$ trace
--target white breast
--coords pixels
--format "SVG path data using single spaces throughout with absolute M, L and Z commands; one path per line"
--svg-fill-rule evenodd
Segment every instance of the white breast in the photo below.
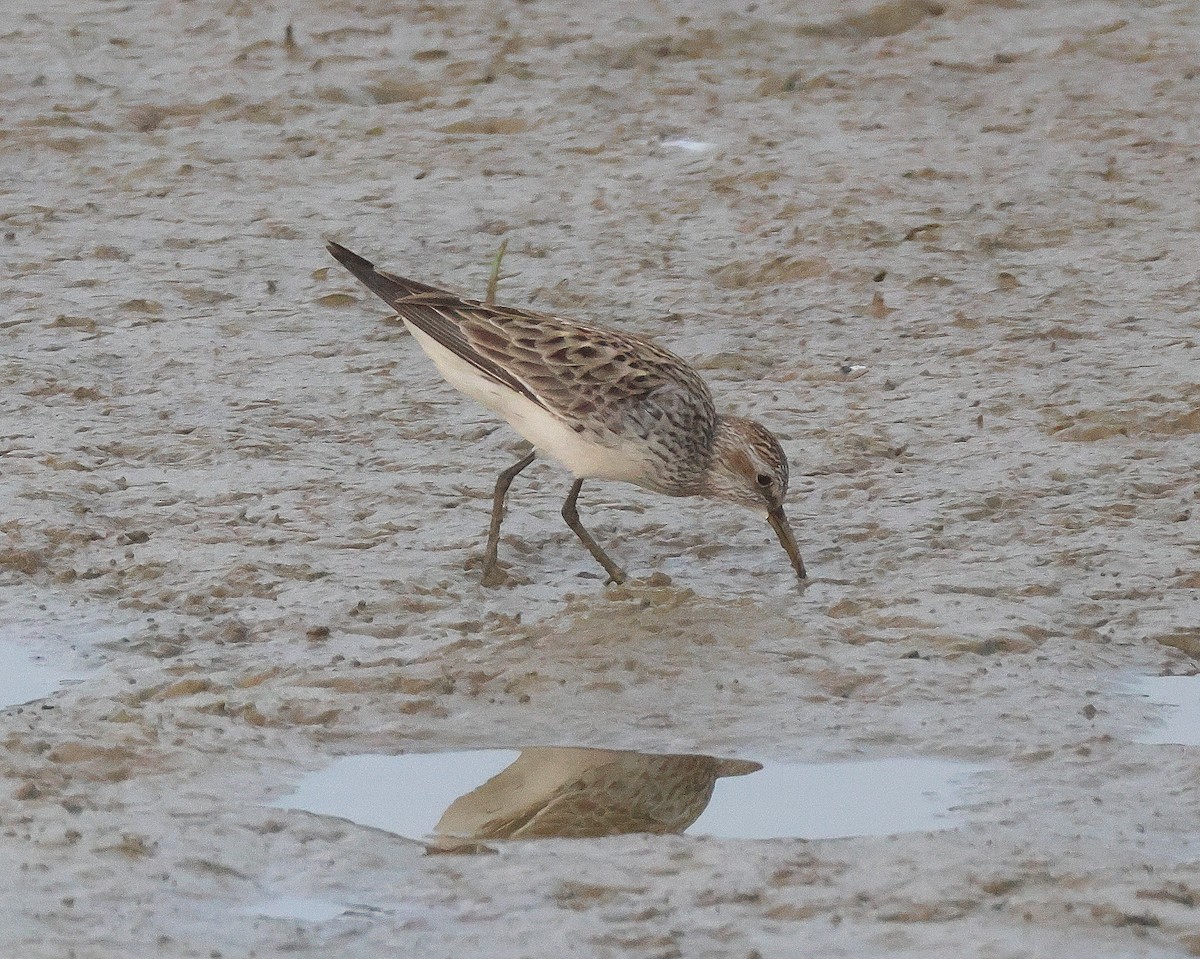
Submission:
M 513 428 L 543 453 L 560 462 L 578 478 L 596 478 L 635 482 L 646 473 L 645 458 L 635 450 L 602 446 L 590 441 L 542 407 L 517 392 L 495 382 L 409 322 L 405 322 L 413 337 L 435 364 L 445 379 L 458 390 L 503 416 Z

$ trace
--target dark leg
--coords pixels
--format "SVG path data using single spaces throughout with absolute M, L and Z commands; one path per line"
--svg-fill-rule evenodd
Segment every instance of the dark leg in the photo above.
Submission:
M 506 495 L 515 477 L 533 462 L 536 454 L 533 451 L 498 476 L 494 492 L 492 513 L 487 543 L 483 560 L 483 585 L 488 586 L 500 585 L 504 580 L 504 574 L 499 570 L 497 560 L 498 545 Z
M 576 534 L 592 555 L 604 567 L 612 582 L 619 584 L 625 582 L 626 574 L 608 556 L 583 526 L 580 521 L 576 504 L 584 480 L 580 479 L 575 481 L 562 508 L 562 515 L 568 525 Z

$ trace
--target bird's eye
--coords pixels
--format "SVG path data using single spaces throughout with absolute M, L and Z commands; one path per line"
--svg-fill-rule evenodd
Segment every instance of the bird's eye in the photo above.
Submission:
M 771 482 L 771 477 L 765 474 L 758 474 L 756 478 L 757 484 L 761 487 L 768 487 Z

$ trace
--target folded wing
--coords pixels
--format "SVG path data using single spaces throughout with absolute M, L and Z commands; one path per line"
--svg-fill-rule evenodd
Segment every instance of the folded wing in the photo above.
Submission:
M 715 427 L 715 412 L 707 386 L 686 362 L 644 337 L 535 312 L 486 304 L 377 269 L 372 263 L 336 243 L 328 243 L 329 252 L 404 319 L 494 381 L 524 395 L 580 432 L 588 432 L 601 442 L 617 440 L 627 433 L 649 434 L 662 420 L 683 428 L 702 443 Z

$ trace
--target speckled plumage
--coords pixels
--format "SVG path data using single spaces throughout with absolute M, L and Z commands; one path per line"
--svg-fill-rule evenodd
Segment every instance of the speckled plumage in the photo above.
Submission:
M 533 747 L 524 749 L 516 761 L 483 784 L 455 801 L 444 813 L 435 830 L 442 849 L 459 847 L 463 841 L 563 837 L 600 837 L 640 832 L 656 834 L 681 833 L 694 823 L 708 806 L 717 778 L 750 774 L 763 768 L 759 762 L 689 754 L 662 754 L 559 747 Z
M 732 501 L 767 514 L 801 579 L 805 572 L 781 507 L 788 483 L 787 459 L 773 434 L 754 421 L 718 415 L 706 383 L 686 361 L 642 336 L 546 314 L 484 303 L 386 272 L 340 245 L 329 243 L 330 253 L 395 311 L 452 386 L 500 413 L 539 450 L 562 462 L 578 477 L 563 511 L 564 518 L 616 582 L 625 575 L 580 526 L 574 504 L 583 478 L 617 479 L 672 496 L 701 496 Z M 493 522 L 485 559 L 485 582 L 494 572 L 500 513 L 509 483 L 529 462 L 528 458 L 500 476 L 494 501 Z

